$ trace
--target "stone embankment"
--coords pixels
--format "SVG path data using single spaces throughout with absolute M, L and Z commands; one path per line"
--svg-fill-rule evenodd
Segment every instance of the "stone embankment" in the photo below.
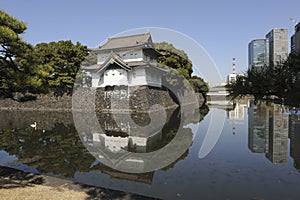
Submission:
M 170 108 L 176 108 L 178 104 L 173 94 L 166 90 L 144 86 L 143 87 L 133 88 L 122 88 L 108 89 L 104 90 L 103 88 L 94 89 L 88 88 L 81 88 L 74 93 L 77 95 L 75 108 L 82 109 L 87 105 L 93 105 L 96 111 L 120 110 L 134 112 L 142 112 L 147 111 L 154 105 L 159 105 L 167 109 Z M 18 102 L 11 99 L 0 99 L 0 110 L 28 110 L 51 111 L 72 111 L 72 96 L 65 95 L 61 97 L 57 97 L 52 94 L 48 94 L 46 95 L 38 95 L 36 100 L 23 102 Z M 199 101 L 199 106 L 203 105 L 204 99 L 201 94 L 196 94 Z

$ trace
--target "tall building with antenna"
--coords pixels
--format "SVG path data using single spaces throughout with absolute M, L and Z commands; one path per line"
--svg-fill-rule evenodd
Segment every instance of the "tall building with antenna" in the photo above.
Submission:
M 295 32 L 291 38 L 291 52 L 298 52 L 299 54 L 300 50 L 300 22 L 296 25 L 295 26 Z
M 227 79 L 227 83 L 233 82 L 236 81 L 237 76 L 238 74 L 236 72 L 236 59 L 234 56 L 232 59 L 232 73 L 228 75 Z

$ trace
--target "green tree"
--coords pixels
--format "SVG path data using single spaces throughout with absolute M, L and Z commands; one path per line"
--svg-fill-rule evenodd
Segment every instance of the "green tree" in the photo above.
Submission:
M 291 53 L 287 59 L 279 62 L 274 65 L 273 64 L 259 68 L 253 68 L 247 71 L 244 77 L 238 77 L 235 82 L 231 83 L 226 86 L 229 91 L 231 97 L 235 98 L 240 97 L 247 95 L 253 95 L 257 99 L 263 99 L 272 98 L 276 97 L 282 99 L 287 99 L 288 101 L 295 102 L 300 100 L 299 98 L 300 84 L 300 53 Z
M 200 93 L 205 94 L 209 91 L 208 84 L 201 78 L 197 76 L 192 76 L 189 80 L 189 81 L 191 85 L 194 89 L 194 91 Z
M 34 80 L 35 76 L 31 74 L 33 73 L 28 74 L 29 71 L 32 72 L 31 65 L 27 63 L 30 62 L 30 58 L 25 62 L 29 52 L 33 51 L 32 46 L 23 41 L 22 37 L 20 36 L 26 29 L 26 24 L 11 16 L 5 12 L 0 10 L 0 75 L 1 73 L 0 82 L 0 97 L 5 97 L 14 98 L 15 93 L 18 92 L 24 93 L 29 92 L 38 85 Z
M 228 92 L 229 92 L 229 96 L 233 99 L 236 98 L 240 98 L 247 95 L 249 90 L 249 86 L 245 76 L 237 76 L 236 81 L 230 83 L 225 86 Z
M 170 73 L 167 77 L 165 77 L 166 81 L 171 85 L 182 85 L 187 84 L 185 80 L 183 78 L 185 78 L 193 88 L 195 92 L 202 93 L 205 99 L 205 95 L 208 91 L 208 84 L 201 78 L 196 76 L 192 76 L 193 71 L 192 66 L 193 66 L 191 60 L 189 59 L 187 54 L 182 50 L 175 48 L 173 45 L 166 42 L 163 42 L 159 43 L 155 43 L 155 49 L 163 55 L 158 59 L 158 63 L 167 66 L 171 68 Z M 181 78 L 178 74 L 184 76 Z
M 155 43 L 155 49 L 163 55 L 158 59 L 158 63 L 165 65 L 177 71 L 181 74 L 187 79 L 191 78 L 191 75 L 193 71 L 192 67 L 192 63 L 189 59 L 186 53 L 182 50 L 180 50 L 176 48 L 171 44 L 164 42 L 160 42 L 162 43 Z
M 90 66 L 96 64 L 97 64 L 97 55 L 96 55 L 93 53 L 89 52 L 89 53 L 86 57 L 84 61 L 82 62 L 82 66 Z
M 67 41 L 62 41 L 46 43 L 41 43 L 36 45 L 34 49 L 36 57 L 38 57 L 37 62 L 38 68 L 44 69 L 47 75 L 44 77 L 48 77 L 45 80 L 47 87 L 54 90 L 55 95 L 63 95 L 64 93 L 71 94 L 76 76 L 82 62 L 88 54 L 87 47 L 82 45 L 78 42 L 74 44 L 69 40 Z

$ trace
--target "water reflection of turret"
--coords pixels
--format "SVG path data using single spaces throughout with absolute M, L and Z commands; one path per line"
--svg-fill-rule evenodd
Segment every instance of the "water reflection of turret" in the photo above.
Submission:
M 269 111 L 269 150 L 267 154 L 266 152 L 266 157 L 273 163 L 286 163 L 288 160 L 288 115 L 284 113 L 284 107 L 280 105 L 276 104 L 271 104 L 271 107 Z
M 90 153 L 102 163 L 119 170 L 129 172 L 140 172 L 147 171 L 157 165 L 152 161 L 155 160 L 177 159 L 181 154 L 182 149 L 186 150 L 192 143 L 193 135 L 191 128 L 184 127 L 185 123 L 182 123 L 180 109 L 168 110 L 165 117 L 165 122 L 161 123 L 161 116 L 162 112 L 139 113 L 128 115 L 129 114 L 106 113 L 96 113 L 101 130 L 93 132 L 80 134 L 80 136 L 85 143 Z M 177 136 L 178 132 L 184 133 Z M 160 122 L 163 126 L 157 126 Z M 176 136 L 177 140 L 173 140 Z M 167 149 L 163 148 L 167 145 Z M 186 120 L 182 120 L 186 123 Z
M 290 146 L 290 155 L 294 160 L 294 166 L 300 173 L 300 115 L 294 114 L 296 113 L 291 113 L 291 114 L 289 117 L 289 128 Z
M 129 116 L 126 114 L 108 113 L 97 113 L 98 120 L 103 132 L 99 133 L 96 132 L 92 134 L 92 145 L 103 146 L 107 151 L 116 152 L 124 150 L 139 153 L 137 152 L 143 153 L 153 151 L 161 147 L 161 143 L 167 144 L 165 143 L 167 142 L 162 140 L 167 136 L 169 141 L 174 137 L 180 123 L 180 113 L 178 109 L 176 110 L 168 110 L 167 115 L 166 123 L 164 128 L 154 128 L 149 131 L 141 131 L 140 127 L 147 126 L 151 121 L 150 117 L 148 113 L 134 113 Z M 171 128 L 175 131 L 173 135 L 169 135 Z M 129 117 L 133 120 L 128 120 L 128 117 Z M 114 119 L 118 118 L 118 122 Z
M 249 105 L 248 112 L 248 147 L 252 152 L 257 153 L 266 153 L 268 152 L 269 144 L 269 109 L 270 109 L 265 103 L 261 102 L 257 103 L 257 104 L 252 101 L 251 100 Z

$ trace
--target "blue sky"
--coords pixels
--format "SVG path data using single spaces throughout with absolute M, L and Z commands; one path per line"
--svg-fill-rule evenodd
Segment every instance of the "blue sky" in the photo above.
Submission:
M 292 33 L 294 24 L 289 19 L 294 18 L 298 23 L 300 20 L 300 4 L 299 0 L 287 0 L 283 1 L 261 0 L 242 1 L 234 0 L 221 1 L 211 0 L 207 1 L 193 0 L 178 1 L 174 0 L 153 0 L 149 1 L 135 0 L 55 0 L 48 1 L 44 0 L 0 0 L 0 8 L 21 20 L 27 22 L 28 28 L 26 32 L 23 36 L 26 41 L 32 44 L 69 39 L 74 42 L 78 41 L 83 44 L 89 47 L 96 47 L 108 37 L 131 29 L 147 27 L 158 27 L 170 29 L 183 33 L 201 45 L 211 58 L 216 65 L 224 79 L 227 74 L 231 72 L 231 65 L 232 57 L 236 57 L 236 61 L 237 71 L 244 72 L 247 68 L 247 62 L 248 56 L 247 47 L 249 42 L 253 39 L 260 38 L 264 38 L 266 33 L 273 28 L 289 28 L 290 34 Z M 201 70 L 209 72 L 211 67 L 202 66 Z

